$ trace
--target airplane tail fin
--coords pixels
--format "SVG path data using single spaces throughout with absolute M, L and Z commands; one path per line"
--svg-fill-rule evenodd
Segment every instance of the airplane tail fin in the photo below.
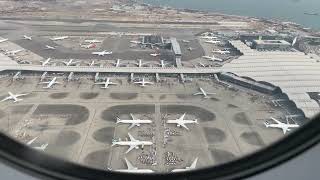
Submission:
M 116 124 L 119 124 L 121 120 L 118 116 L 116 119 Z
M 198 124 L 199 124 L 198 120 L 196 119 L 195 118 L 195 123 Z
M 47 142 L 45 145 L 44 143 L 41 147 L 42 150 L 45 150 L 49 144 Z
M 265 121 L 267 122 L 264 122 L 264 125 L 268 128 L 270 126 L 269 122 Z
M 17 102 L 22 101 L 22 99 L 17 99 L 13 102 Z

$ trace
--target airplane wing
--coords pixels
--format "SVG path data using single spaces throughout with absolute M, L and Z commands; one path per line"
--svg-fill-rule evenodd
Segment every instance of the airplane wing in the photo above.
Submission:
M 190 169 L 195 169 L 196 167 L 196 163 L 197 165 L 198 156 L 193 162 L 190 167 Z
M 202 95 L 204 93 L 200 92 L 198 92 L 194 94 L 192 95 Z
M 130 129 L 132 128 L 137 124 L 133 123 L 127 128 Z
M 41 82 L 38 84 L 49 84 L 50 82 L 51 81 L 47 82 Z
M 1 102 L 7 101 L 7 100 L 11 99 L 11 96 L 9 96 L 5 98 L 0 101 Z
M 130 113 L 131 118 L 132 116 L 132 120 L 136 120 L 136 117 L 132 114 Z
M 182 120 L 184 120 L 184 118 L 186 114 L 185 112 L 179 119 Z
M 137 146 L 133 145 L 132 146 L 131 145 L 125 153 L 126 154 L 130 152 L 130 151 L 136 147 Z
M 180 126 L 184 127 L 185 129 L 189 130 L 189 129 L 185 124 L 181 123 Z
M 129 170 L 135 169 L 135 167 L 126 159 L 128 158 L 124 158 L 128 169 Z
M 278 124 L 282 124 L 280 121 L 272 117 L 270 118 Z
M 129 132 L 128 135 L 131 141 L 137 141 Z
M 35 138 L 31 140 L 26 143 L 27 145 L 31 145 L 38 137 L 35 137 Z
M 24 96 L 28 95 L 28 93 L 26 94 L 17 94 L 16 97 Z

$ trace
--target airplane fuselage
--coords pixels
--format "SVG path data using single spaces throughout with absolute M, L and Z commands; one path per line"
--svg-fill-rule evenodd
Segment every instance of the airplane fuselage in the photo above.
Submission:
M 130 170 L 126 169 L 121 169 L 117 170 L 113 170 L 118 172 L 133 173 L 143 174 L 148 173 L 153 173 L 155 172 L 149 169 L 134 169 Z

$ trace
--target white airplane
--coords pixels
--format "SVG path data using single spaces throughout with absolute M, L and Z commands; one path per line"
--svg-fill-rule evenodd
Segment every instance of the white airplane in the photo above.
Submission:
M 155 57 L 160 56 L 160 54 L 158 53 L 153 53 L 149 55 Z
M 45 46 L 46 48 L 44 49 L 51 50 L 55 50 L 56 48 L 52 46 L 47 45 Z
M 18 50 L 6 51 L 6 53 L 5 54 L 13 56 L 17 54 L 18 53 L 24 51 L 22 49 Z
M 49 143 L 44 143 L 46 144 L 42 144 L 42 145 L 38 147 L 39 146 L 33 147 L 32 148 L 34 149 L 43 151 L 47 148 L 48 144 Z M 32 146 L 30 145 L 39 137 L 35 137 L 35 138 L 31 140 L 28 142 L 27 143 L 28 146 Z
M 115 63 L 111 63 L 116 67 L 120 67 L 121 63 L 121 61 L 120 63 L 121 59 L 117 59 Z
M 207 93 L 204 89 L 200 87 L 199 90 L 200 88 L 200 92 L 198 92 L 192 95 L 195 95 L 193 96 L 199 95 L 203 95 L 205 99 L 206 98 L 211 98 L 207 95 L 213 94 L 217 94 L 215 93 Z
M 188 130 L 190 129 L 185 125 L 188 124 L 198 124 L 197 119 L 193 120 L 184 120 L 184 118 L 186 114 L 185 112 L 180 118 L 173 120 L 166 120 L 168 121 L 165 123 L 171 124 L 177 124 L 177 127 L 182 127 Z
M 146 65 L 150 63 L 143 63 L 143 61 L 144 60 L 141 59 L 137 60 L 137 63 L 133 63 L 139 67 L 144 67 L 142 66 Z
M 2 39 L 1 38 L 0 43 L 8 41 L 8 39 Z
M 59 37 L 49 38 L 53 41 L 62 40 L 69 38 L 69 36 L 61 36 Z
M 97 55 L 99 56 L 110 55 L 114 53 L 112 51 L 108 51 L 104 50 L 105 51 L 97 52 L 92 52 L 92 55 Z
M 22 71 L 18 71 L 13 77 L 13 81 L 17 80 L 22 79 L 21 72 Z
M 38 84 L 46 84 L 48 85 L 42 88 L 46 89 L 53 88 L 51 87 L 55 84 L 61 84 L 61 83 L 56 81 L 57 79 L 57 77 L 54 77 L 51 81 L 45 82 L 41 82 Z
M 84 44 L 80 44 L 80 47 L 83 48 L 88 49 L 97 47 L 96 46 L 96 45 L 92 43 L 89 44 L 85 45 L 87 44 L 82 45 Z
M 143 42 L 139 41 L 130 41 L 130 43 L 135 44 L 141 44 Z
M 94 84 L 97 85 L 105 85 L 100 88 L 105 89 L 109 88 L 109 85 L 117 85 L 117 83 L 114 83 L 110 81 L 110 78 L 106 78 L 108 79 L 104 82 L 99 82 Z
M 165 61 L 164 60 L 160 60 L 160 64 L 159 64 L 162 68 L 167 67 L 165 66 L 171 64 L 169 63 L 165 63 Z
M 214 40 L 207 40 L 209 41 L 205 41 L 205 43 L 213 44 L 217 44 L 221 42 L 222 41 Z
M 224 54 L 230 54 L 230 51 L 226 50 L 214 50 L 211 52 L 215 53 Z
M 202 67 L 206 67 L 206 65 L 204 63 L 200 62 L 197 63 Z
M 93 67 L 95 65 L 95 61 L 94 60 L 89 63 L 87 63 L 89 67 Z
M 74 61 L 74 59 L 70 59 L 69 61 L 63 61 L 63 62 L 66 66 L 70 66 L 81 62 L 79 61 Z
M 43 144 L 41 146 L 37 147 L 31 147 L 33 148 L 40 151 L 45 151 L 45 150 L 49 144 L 47 143 Z
M 67 78 L 68 83 L 69 82 L 73 80 L 74 72 L 70 72 L 70 73 Z
M 218 39 L 218 37 L 210 36 L 202 36 L 199 38 L 204 39 L 210 40 L 217 39 Z
M 191 47 L 187 48 L 187 50 L 191 51 L 195 50 Z
M 132 114 L 130 112 L 130 116 L 133 118 L 129 120 L 122 120 L 119 118 L 117 118 L 117 120 L 116 124 L 122 123 L 125 124 L 131 124 L 128 129 L 130 129 L 134 127 L 135 126 L 141 127 L 139 126 L 142 124 L 149 124 L 153 122 L 150 120 L 142 120 L 137 118 Z
M 83 42 L 92 44 L 96 43 L 100 43 L 104 42 L 101 40 L 94 39 L 90 40 L 86 40 Z
M 207 99 L 211 97 L 207 96 L 211 94 L 217 94 L 215 93 L 207 93 L 204 89 L 200 88 L 199 87 L 200 91 L 201 92 L 198 92 L 192 95 L 196 96 L 199 95 L 203 95 L 205 99 L 206 98 Z
M 118 172 L 133 173 L 141 173 L 143 174 L 147 173 L 151 173 L 155 172 L 149 169 L 139 169 L 131 164 L 126 158 L 123 159 L 125 160 L 127 167 L 127 169 L 122 169 L 114 170 Z
M 44 66 L 48 65 L 50 63 L 51 59 L 52 58 L 49 58 L 44 61 L 39 61 L 43 64 L 40 65 Z
M 32 40 L 32 37 L 30 36 L 25 35 L 22 37 L 26 40 Z
M 17 97 L 29 95 L 27 94 L 14 94 L 10 92 L 8 92 L 9 96 L 1 100 L 1 102 L 3 102 L 9 100 L 13 100 L 13 102 L 23 101 L 22 100 L 24 99 L 20 99 Z
M 40 78 L 40 82 L 41 82 L 45 79 L 48 72 L 44 72 L 41 76 Z
M 126 154 L 130 152 L 131 150 L 135 149 L 139 149 L 139 146 L 141 146 L 143 150 L 143 147 L 149 145 L 149 146 L 153 144 L 153 142 L 149 141 L 142 141 L 135 139 L 129 132 L 128 135 L 130 139 L 130 141 L 126 140 L 127 141 L 121 141 L 121 139 L 117 140 L 119 141 L 114 141 L 112 142 L 112 146 L 118 145 L 121 146 L 129 146 L 128 150 L 124 153 Z
M 293 130 L 290 128 L 296 128 L 300 127 L 299 125 L 295 123 L 296 124 L 290 124 L 288 119 L 287 118 L 287 123 L 283 123 L 276 119 L 272 117 L 271 118 L 272 120 L 276 122 L 276 124 L 270 124 L 267 120 L 264 124 L 267 128 L 271 127 L 272 128 L 278 128 L 282 129 L 283 133 L 284 134 L 288 133 L 286 132 Z
M 222 62 L 223 60 L 219 58 L 217 58 L 213 55 L 211 56 L 202 56 L 202 58 L 207 59 L 211 61 L 217 61 Z
M 183 43 L 189 43 L 191 41 L 187 40 L 182 40 Z
M 142 84 L 139 86 L 144 87 L 148 84 L 153 85 L 151 84 L 155 84 L 154 83 L 147 81 L 146 82 L 144 78 L 143 77 L 142 81 L 134 82 L 134 84 Z
M 191 165 L 192 166 L 187 167 L 183 169 L 174 169 L 170 172 L 183 172 L 191 170 L 196 168 L 196 163 L 197 165 L 198 158 L 196 158 Z

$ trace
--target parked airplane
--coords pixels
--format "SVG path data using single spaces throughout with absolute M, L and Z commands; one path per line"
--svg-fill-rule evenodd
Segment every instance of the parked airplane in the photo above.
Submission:
M 155 172 L 149 169 L 139 169 L 131 164 L 126 158 L 123 159 L 125 160 L 127 167 L 127 169 L 122 169 L 114 170 L 118 172 L 133 173 L 143 173 L 143 174 L 147 173 L 151 173 Z
M 81 62 L 82 61 L 74 61 L 74 59 L 70 59 L 69 61 L 62 61 L 66 66 L 70 66 Z
M 67 78 L 68 83 L 69 82 L 73 80 L 74 72 L 70 72 Z
M 188 124 L 198 124 L 197 119 L 193 120 L 184 120 L 184 118 L 186 114 L 185 112 L 180 118 L 173 120 L 166 120 L 168 121 L 165 123 L 171 124 L 177 124 L 177 127 L 182 127 L 188 130 L 190 129 L 185 125 Z
M 8 41 L 8 39 L 2 39 L 1 38 L 0 43 Z
M 200 88 L 200 92 L 193 94 L 194 95 L 203 95 L 205 99 L 206 98 L 211 98 L 207 95 L 214 94 L 216 93 L 207 93 L 204 89 L 200 87 L 199 90 Z
M 7 51 L 4 53 L 7 55 L 14 56 L 18 53 L 23 51 L 23 49 L 19 49 L 21 50 L 17 50 Z
M 43 64 L 40 65 L 44 66 L 48 65 L 50 63 L 51 59 L 52 58 L 49 58 L 44 61 L 39 61 Z
M 164 60 L 160 60 L 160 64 L 159 65 L 163 68 L 170 64 L 171 63 L 165 63 L 165 61 Z
M 151 53 L 153 54 L 149 54 L 154 57 L 160 56 L 160 54 L 158 53 Z
M 117 59 L 115 63 L 111 63 L 116 67 L 120 67 L 121 63 L 121 61 L 120 63 L 121 59 Z
M 230 54 L 230 51 L 226 50 L 214 50 L 211 52 L 215 53 L 226 54 Z
M 146 65 L 150 63 L 143 63 L 143 61 L 144 60 L 140 59 L 139 60 L 138 59 L 136 63 L 133 63 L 139 67 L 144 67 L 142 66 Z
M 142 84 L 139 86 L 144 87 L 148 84 L 153 85 L 151 84 L 155 84 L 154 83 L 147 81 L 146 82 L 144 78 L 143 77 L 142 81 L 134 82 L 134 84 Z
M 276 124 L 270 124 L 267 120 L 264 124 L 267 128 L 271 127 L 272 128 L 278 128 L 282 129 L 283 133 L 284 134 L 288 133 L 286 132 L 293 130 L 290 128 L 296 128 L 300 127 L 299 125 L 295 123 L 296 124 L 290 124 L 288 119 L 287 118 L 287 123 L 283 123 L 276 119 L 272 117 L 270 118 L 274 121 L 275 121 Z
M 195 50 L 191 47 L 190 46 L 187 50 L 191 51 Z
M 114 52 L 110 51 L 109 51 L 103 50 L 105 51 L 97 52 L 92 52 L 93 55 L 103 56 L 106 55 L 110 55 Z
M 61 36 L 59 37 L 49 38 L 53 41 L 62 40 L 69 38 L 69 36 Z
M 139 126 L 142 124 L 149 124 L 153 122 L 150 120 L 142 120 L 137 118 L 132 114 L 130 112 L 130 115 L 132 119 L 128 120 L 122 120 L 119 118 L 117 118 L 117 120 L 116 124 L 122 123 L 125 124 L 131 124 L 128 129 L 130 129 L 134 127 L 135 126 L 141 127 Z
M 95 66 L 95 61 L 94 60 L 89 63 L 87 63 L 89 67 L 91 67 Z
M 222 62 L 223 60 L 219 58 L 217 58 L 213 55 L 211 56 L 202 56 L 202 58 L 207 59 L 211 61 L 217 61 Z
M 197 165 L 198 158 L 196 158 L 191 165 L 192 166 L 187 167 L 184 169 L 174 169 L 170 172 L 182 172 L 192 170 L 196 168 L 196 163 Z
M 214 40 L 207 40 L 209 41 L 205 41 L 205 43 L 213 44 L 217 44 L 221 42 L 222 41 Z
M 139 146 L 141 146 L 143 150 L 144 146 L 150 145 L 149 146 L 153 144 L 153 142 L 149 141 L 142 141 L 135 139 L 129 132 L 128 135 L 130 139 L 128 142 L 128 140 L 124 141 L 121 141 L 121 139 L 112 142 L 112 146 L 118 145 L 121 146 L 129 146 L 128 150 L 124 153 L 126 154 L 130 152 L 131 150 L 135 149 L 139 149 Z
M 210 40 L 217 39 L 218 39 L 218 37 L 210 36 L 202 36 L 199 38 L 204 39 Z
M 92 48 L 96 48 L 96 45 L 92 43 L 90 44 L 80 44 L 80 47 L 83 48 L 88 49 Z
M 86 40 L 83 42 L 92 44 L 96 43 L 100 43 L 104 42 L 101 40 L 94 39 L 90 40 Z
M 45 79 L 48 72 L 44 72 L 41 76 L 40 78 L 40 82 L 41 82 Z
M 32 148 L 34 149 L 43 151 L 47 148 L 48 144 L 49 143 L 44 143 L 46 144 L 42 144 L 42 145 L 38 147 L 39 146 L 33 147 Z M 28 146 L 32 146 L 30 145 L 39 137 L 35 137 L 35 138 L 31 140 L 28 142 L 27 143 Z
M 52 46 L 47 45 L 45 46 L 46 48 L 44 49 L 49 50 L 55 50 L 56 48 Z
M 198 62 L 198 64 L 202 67 L 206 67 L 206 65 L 201 62 Z
M 94 84 L 97 85 L 105 85 L 100 88 L 105 89 L 109 88 L 109 85 L 117 85 L 117 83 L 114 83 L 110 81 L 110 78 L 106 78 L 108 79 L 104 82 L 99 82 Z
M 13 102 L 23 101 L 22 100 L 24 99 L 20 99 L 17 97 L 29 95 L 27 94 L 14 94 L 10 92 L 8 92 L 9 96 L 1 100 L 1 102 L 3 102 L 9 100 L 13 100 Z
M 53 88 L 51 87 L 55 84 L 61 84 L 61 83 L 56 81 L 57 79 L 57 77 L 54 77 L 51 81 L 45 82 L 41 82 L 38 84 L 46 84 L 48 85 L 42 88 L 46 89 Z
M 143 42 L 139 41 L 130 41 L 130 43 L 135 44 L 141 44 Z
M 22 37 L 26 40 L 32 40 L 32 37 L 30 36 L 25 35 Z
M 13 77 L 13 81 L 21 79 L 23 79 L 21 73 L 21 71 L 18 71 Z

